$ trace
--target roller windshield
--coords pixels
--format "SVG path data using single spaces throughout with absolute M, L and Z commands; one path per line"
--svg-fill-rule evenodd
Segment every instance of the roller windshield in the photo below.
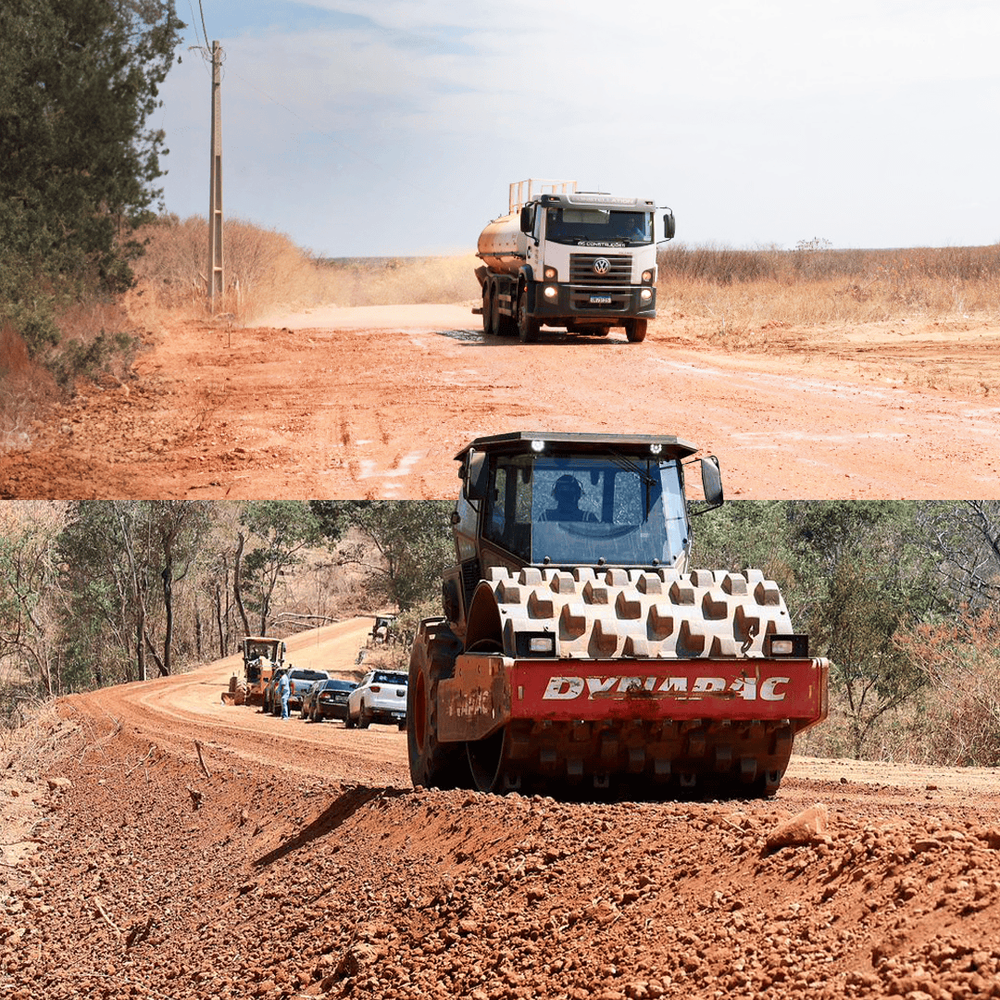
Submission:
M 495 471 L 493 494 L 487 512 L 486 537 L 531 564 L 573 565 L 577 564 L 641 566 L 674 564 L 684 552 L 688 535 L 679 464 L 620 457 L 531 458 L 521 456 L 499 459 Z
M 605 208 L 547 208 L 546 237 L 553 242 L 574 245 L 605 244 L 609 243 L 627 245 L 652 243 L 651 213 L 639 211 L 618 211 Z

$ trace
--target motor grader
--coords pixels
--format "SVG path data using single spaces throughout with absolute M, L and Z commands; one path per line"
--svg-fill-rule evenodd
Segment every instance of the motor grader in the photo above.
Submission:
M 238 649 L 243 654 L 245 695 L 244 700 L 246 704 L 262 706 L 264 702 L 264 692 L 270 679 L 275 671 L 285 666 L 286 644 L 280 639 L 262 636 L 246 636 L 239 644 Z
M 516 432 L 475 439 L 456 456 L 462 484 L 452 522 L 457 561 L 443 576 L 443 615 L 421 621 L 411 652 L 407 703 L 409 763 L 413 784 L 428 787 L 638 797 L 774 795 L 780 785 L 796 735 L 827 716 L 828 662 L 809 655 L 807 636 L 794 632 L 779 587 L 756 569 L 734 572 L 691 569 L 690 518 L 722 504 L 721 475 L 716 457 L 694 458 L 698 448 L 673 436 Z M 700 466 L 702 498 L 686 500 L 685 475 Z

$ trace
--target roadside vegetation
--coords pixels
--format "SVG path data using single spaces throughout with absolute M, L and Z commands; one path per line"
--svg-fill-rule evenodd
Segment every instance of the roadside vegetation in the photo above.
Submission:
M 323 259 L 295 245 L 288 236 L 233 217 L 223 223 L 225 293 L 214 310 L 243 324 L 276 309 L 300 309 L 319 305 L 350 306 L 459 302 L 479 298 L 478 284 L 474 276 L 475 257 L 445 257 Z M 202 217 L 180 218 L 165 214 L 136 233 L 146 251 L 136 266 L 138 295 L 129 300 L 133 312 L 143 305 L 158 310 L 205 316 L 206 304 L 207 220 Z
M 72 691 L 170 673 L 234 652 L 243 634 L 286 635 L 358 613 L 398 610 L 397 634 L 412 634 L 420 617 L 439 614 L 441 569 L 454 557 L 448 522 L 451 503 L 431 501 L 310 501 L 216 502 L 150 501 L 8 502 L 0 506 L 0 712 L 8 724 L 19 724 L 29 703 Z M 755 566 L 780 584 L 796 628 L 810 634 L 811 654 L 831 659 L 830 719 L 796 742 L 798 753 L 949 765 L 1000 766 L 1000 501 L 735 501 L 694 521 L 694 566 L 737 571 Z M 383 652 L 387 663 L 405 669 L 410 651 L 404 641 Z
M 138 342 L 122 307 L 121 294 L 133 284 L 132 264 L 141 252 L 135 228 L 152 218 L 165 136 L 149 122 L 159 104 L 158 89 L 171 66 L 182 27 L 173 0 L 146 0 L 142 3 L 41 0 L 6 0 L 0 11 L 0 203 L 0 448 L 24 446 L 31 412 L 82 376 L 119 375 L 128 369 Z
M 658 311 L 662 317 L 677 313 L 707 322 L 708 337 L 734 349 L 764 349 L 790 328 L 821 328 L 830 324 L 842 327 L 907 322 L 966 324 L 970 321 L 995 324 L 1000 318 L 1000 304 L 995 293 L 1000 275 L 1000 244 L 981 247 L 918 248 L 891 250 L 837 250 L 821 238 L 800 242 L 793 251 L 772 247 L 747 250 L 723 247 L 671 244 L 659 253 Z

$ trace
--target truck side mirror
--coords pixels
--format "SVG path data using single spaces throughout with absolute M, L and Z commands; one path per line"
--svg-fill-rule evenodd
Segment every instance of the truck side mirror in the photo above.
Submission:
M 709 509 L 721 506 L 723 502 L 723 489 L 719 462 L 716 456 L 712 455 L 706 457 L 701 460 L 703 494 Z
M 521 208 L 520 215 L 520 231 L 525 234 L 529 235 L 532 233 L 534 222 L 534 210 L 532 205 L 526 205 Z
M 674 238 L 675 234 L 675 218 L 672 210 L 668 210 L 666 214 L 663 216 L 664 234 L 663 240 L 670 240 Z
M 464 488 L 465 498 L 470 501 L 485 500 L 488 494 L 488 478 L 489 470 L 486 453 L 471 452 L 467 461 L 467 467 Z

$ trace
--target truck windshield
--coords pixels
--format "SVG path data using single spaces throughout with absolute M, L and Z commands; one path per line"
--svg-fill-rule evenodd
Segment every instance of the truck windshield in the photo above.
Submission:
M 497 460 L 493 494 L 487 513 L 486 537 L 531 564 L 601 564 L 634 566 L 673 565 L 687 548 L 688 530 L 679 463 L 611 456 L 561 458 L 516 456 Z
M 573 245 L 608 244 L 647 244 L 652 242 L 651 213 L 639 211 L 616 211 L 605 208 L 547 208 L 546 238 L 555 242 Z

